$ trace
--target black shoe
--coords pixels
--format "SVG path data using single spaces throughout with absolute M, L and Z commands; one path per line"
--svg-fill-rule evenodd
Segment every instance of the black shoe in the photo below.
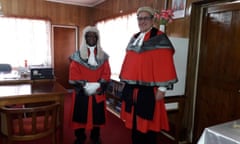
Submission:
M 91 144 L 102 144 L 101 140 L 99 139 L 97 140 L 91 140 Z
M 76 139 L 74 143 L 75 144 L 84 144 L 84 140 L 82 140 Z

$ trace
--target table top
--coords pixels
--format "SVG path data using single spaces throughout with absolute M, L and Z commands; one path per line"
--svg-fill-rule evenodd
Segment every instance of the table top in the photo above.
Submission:
M 240 144 L 240 119 L 232 121 L 217 125 L 206 128 L 205 128 L 203 133 L 198 142 L 198 144 Z
M 67 92 L 67 90 L 57 82 L 55 81 L 33 81 L 35 82 L 27 83 L 22 83 L 10 84 L 0 85 L 0 100 L 7 97 L 16 97 L 25 95 L 34 95 L 49 94 L 49 95 L 54 93 L 55 94 L 66 94 Z
M 13 84 L 25 84 L 32 83 L 36 81 L 55 81 L 55 77 L 54 79 L 36 79 L 32 80 L 30 75 L 29 74 L 27 75 L 21 75 L 14 73 L 16 72 L 13 72 L 9 73 L 0 73 L 0 85 Z

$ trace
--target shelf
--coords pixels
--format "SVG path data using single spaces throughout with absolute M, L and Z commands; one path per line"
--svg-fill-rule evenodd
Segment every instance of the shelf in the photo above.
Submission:
M 111 81 L 108 87 L 106 96 L 107 98 L 107 110 L 114 114 L 115 115 L 119 118 L 120 118 L 121 102 L 121 93 L 124 86 L 124 84 L 120 82 L 115 80 L 111 80 Z
M 111 108 L 107 106 L 107 110 L 119 118 L 120 118 L 120 114 Z
M 107 98 L 107 102 L 106 100 L 107 106 L 107 110 L 114 114 L 115 115 L 120 118 L 120 116 L 121 104 L 120 99 L 117 99 L 113 97 L 108 95 Z

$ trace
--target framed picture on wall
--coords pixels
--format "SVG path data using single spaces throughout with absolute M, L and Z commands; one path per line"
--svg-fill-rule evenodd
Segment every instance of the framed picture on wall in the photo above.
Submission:
M 187 0 L 172 0 L 172 10 L 174 11 L 173 14 L 174 14 L 173 19 L 182 18 L 185 16 L 186 1 Z

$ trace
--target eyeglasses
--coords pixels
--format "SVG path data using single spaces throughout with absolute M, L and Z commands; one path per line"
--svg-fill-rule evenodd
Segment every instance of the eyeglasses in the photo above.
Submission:
M 137 17 L 137 20 L 140 21 L 149 21 L 154 17 Z

